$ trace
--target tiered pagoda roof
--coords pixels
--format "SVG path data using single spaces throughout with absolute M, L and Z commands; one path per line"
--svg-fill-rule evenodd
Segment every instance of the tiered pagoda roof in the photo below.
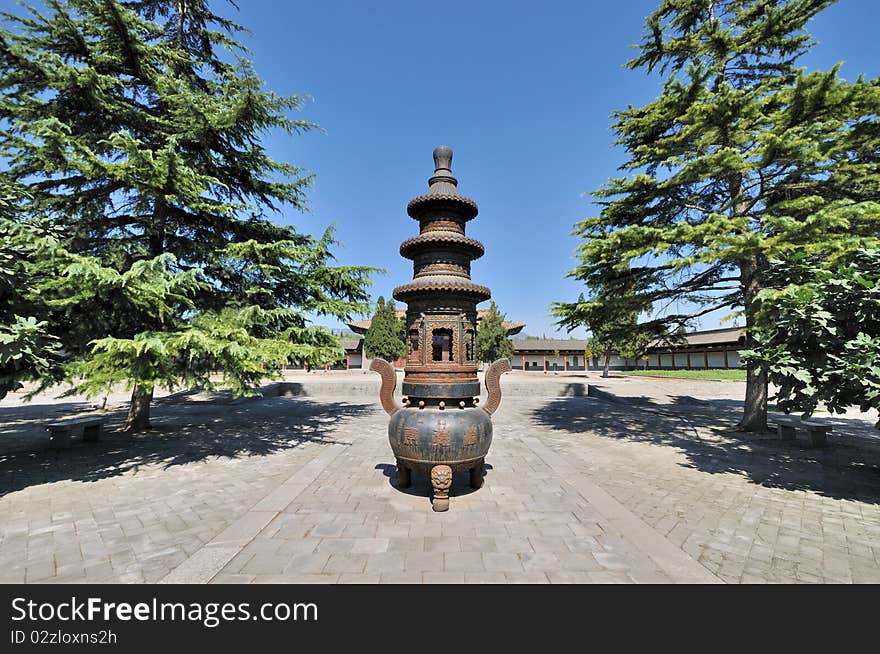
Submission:
M 420 223 L 420 234 L 403 242 L 400 247 L 401 255 L 414 261 L 414 279 L 409 283 L 395 288 L 392 294 L 395 299 L 408 302 L 427 293 L 448 292 L 469 298 L 476 303 L 489 299 L 491 295 L 489 288 L 473 283 L 470 278 L 470 262 L 484 254 L 484 244 L 465 235 L 465 223 L 477 216 L 478 208 L 474 201 L 459 194 L 457 187 L 458 182 L 451 172 L 452 150 L 446 146 L 438 146 L 433 153 L 435 168 L 434 175 L 428 180 L 429 188 L 427 193 L 410 201 L 407 208 L 408 214 Z

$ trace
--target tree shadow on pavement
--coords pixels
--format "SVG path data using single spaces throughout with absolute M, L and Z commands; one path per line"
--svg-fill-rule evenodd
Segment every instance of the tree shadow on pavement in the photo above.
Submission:
M 643 442 L 675 448 L 687 458 L 686 466 L 707 473 L 731 473 L 744 476 L 754 483 L 769 487 L 791 490 L 809 490 L 832 498 L 856 500 L 873 504 L 880 503 L 880 437 L 867 421 L 841 418 L 821 418 L 833 427 L 830 447 L 809 449 L 799 441 L 781 441 L 771 434 L 754 435 L 733 431 L 733 427 L 739 419 L 742 403 L 729 400 L 703 400 L 681 395 L 668 404 L 655 403 L 648 397 L 626 398 L 618 402 L 589 398 L 567 397 L 553 399 L 532 411 L 532 418 L 541 426 L 585 438 L 599 437 L 625 441 Z
M 164 468 L 202 461 L 213 457 L 233 459 L 264 456 L 296 447 L 306 442 L 329 443 L 343 442 L 327 434 L 347 421 L 375 413 L 376 405 L 286 397 L 240 398 L 232 402 L 188 401 L 183 403 L 159 402 L 152 409 L 152 430 L 134 434 L 122 431 L 127 413 L 123 410 L 107 412 L 108 421 L 101 441 L 92 443 L 75 442 L 71 448 L 57 451 L 42 449 L 0 454 L 0 495 L 35 485 L 67 480 L 87 482 L 134 472 L 141 466 L 160 466 Z M 37 406 L 0 409 L 3 436 L 14 440 L 14 433 L 43 429 L 48 417 L 43 404 L 43 411 Z M 71 412 L 78 407 L 51 405 L 61 411 Z

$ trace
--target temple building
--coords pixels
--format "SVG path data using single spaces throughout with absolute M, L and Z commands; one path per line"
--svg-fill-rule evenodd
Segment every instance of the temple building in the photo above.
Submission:
M 684 335 L 682 342 L 673 344 L 656 342 L 649 346 L 646 357 L 638 360 L 626 359 L 613 352 L 609 359 L 609 370 L 654 369 L 725 369 L 741 367 L 739 350 L 744 349 L 744 333 L 742 328 L 735 327 L 692 332 Z M 556 372 L 595 370 L 604 368 L 604 357 L 593 355 L 589 360 L 585 359 L 586 340 L 564 339 L 511 338 L 515 353 L 511 358 L 512 369 L 536 372 Z M 337 369 L 368 369 L 369 363 L 363 352 L 363 337 L 372 322 L 368 319 L 346 323 L 356 336 L 344 336 L 345 360 L 333 367 Z M 518 334 L 526 327 L 524 323 L 504 321 L 509 337 Z M 395 366 L 402 368 L 405 364 L 405 358 L 394 362 Z M 484 317 L 486 310 L 481 308 L 478 312 L 478 321 Z M 398 310 L 398 317 L 403 317 L 404 311 Z
M 345 366 L 336 366 L 348 368 L 369 368 L 368 364 L 364 365 L 363 346 L 363 338 L 371 324 L 371 319 L 348 322 L 347 327 L 359 337 L 359 343 L 355 343 L 354 337 L 344 337 L 344 346 L 346 350 Z M 517 322 L 503 321 L 503 325 L 507 331 L 508 338 L 521 332 L 526 324 Z M 479 323 L 489 310 L 480 308 L 477 312 L 477 324 L 479 330 Z M 393 362 L 395 367 L 403 368 L 405 364 L 405 357 Z M 406 313 L 405 309 L 397 309 L 396 314 L 399 319 L 404 320 Z
M 347 323 L 348 328 L 353 332 L 360 335 L 365 335 L 371 324 L 371 319 L 364 319 L 366 320 L 354 321 Z M 513 336 L 520 333 L 526 324 L 522 323 L 504 321 L 503 324 L 507 331 L 508 336 Z M 489 309 L 479 309 L 477 313 L 478 329 L 479 327 L 479 322 L 484 318 Z M 398 309 L 396 312 L 398 319 L 404 319 L 405 315 L 405 309 Z
M 726 328 L 694 332 L 684 335 L 682 342 L 672 344 L 656 341 L 648 347 L 647 356 L 638 360 L 626 359 L 613 352 L 609 359 L 609 370 L 654 369 L 723 369 L 740 367 L 739 350 L 744 348 L 744 337 L 742 328 Z M 589 369 L 600 369 L 604 367 L 604 357 L 593 355 L 589 360 L 585 360 L 586 340 L 562 339 L 511 339 L 515 352 L 511 359 L 512 367 L 517 370 L 546 372 L 567 371 L 583 371 Z

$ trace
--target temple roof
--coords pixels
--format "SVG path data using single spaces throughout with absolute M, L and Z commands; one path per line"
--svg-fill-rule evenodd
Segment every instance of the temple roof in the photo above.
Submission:
M 648 348 L 655 354 L 684 347 L 701 347 L 705 348 L 729 346 L 741 344 L 744 331 L 742 327 L 736 327 L 694 332 L 685 335 L 683 343 L 666 344 L 660 341 L 653 341 Z M 583 354 L 587 341 L 580 339 L 551 339 L 520 338 L 511 340 L 516 354 L 537 353 L 551 353 L 557 350 L 561 353 Z M 364 334 L 372 322 L 368 319 L 348 323 L 348 327 L 358 334 Z M 517 334 L 524 328 L 524 323 L 505 321 L 503 323 L 509 335 Z M 344 346 L 346 350 L 356 350 L 358 345 L 363 340 L 356 337 L 344 337 Z M 478 321 L 482 319 L 488 310 L 482 308 L 478 313 Z M 405 317 L 405 310 L 397 310 L 398 319 Z
M 685 347 L 713 347 L 742 344 L 743 328 L 735 327 L 693 332 L 682 335 L 682 341 L 668 341 L 657 339 L 650 342 L 648 347 L 650 351 L 658 352 Z M 576 351 L 583 352 L 587 342 L 586 340 L 570 339 L 529 339 L 513 339 L 512 343 L 516 352 L 529 352 Z
M 539 352 L 559 350 L 561 352 L 570 352 L 574 351 L 582 354 L 584 352 L 587 342 L 586 340 L 570 339 L 514 339 L 511 341 L 516 352 L 522 352 L 537 351 Z
M 342 336 L 342 346 L 345 350 L 350 351 L 359 351 L 364 340 L 358 336 Z
M 684 338 L 687 345 L 691 346 L 732 344 L 736 343 L 741 344 L 745 332 L 743 328 L 738 327 L 699 331 L 685 334 Z M 658 347 L 663 344 L 656 341 L 651 343 L 651 347 Z

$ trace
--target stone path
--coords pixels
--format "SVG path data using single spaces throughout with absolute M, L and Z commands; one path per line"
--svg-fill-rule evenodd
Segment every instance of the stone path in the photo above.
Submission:
M 550 420 L 559 425 L 544 437 L 549 446 L 567 458 L 583 477 L 599 481 L 603 488 L 657 531 L 726 582 L 880 582 L 880 455 L 840 436 L 828 451 L 802 449 L 799 445 L 770 440 L 745 441 L 707 430 L 692 412 L 682 419 L 673 414 L 656 414 L 634 411 L 631 406 L 557 399 L 533 411 L 541 423 Z
M 365 403 L 317 402 L 307 399 L 275 398 L 226 404 L 196 401 L 178 405 L 159 405 L 153 409 L 155 431 L 136 438 L 112 433 L 99 443 L 82 444 L 61 452 L 42 451 L 0 455 L 0 582 L 155 582 L 165 576 L 276 488 L 293 470 L 308 465 L 332 439 L 332 424 L 374 412 L 374 406 Z M 117 425 L 125 415 L 115 415 Z
M 465 474 L 453 488 L 451 511 L 438 514 L 429 508 L 427 479 L 416 477 L 414 487 L 403 493 L 396 488 L 396 472 L 384 434 L 385 414 L 379 414 L 375 428 L 347 448 L 325 457 L 324 467 L 307 486 L 292 484 L 296 491 L 286 506 L 280 507 L 270 520 L 251 525 L 245 517 L 239 523 L 243 531 L 249 528 L 251 539 L 224 565 L 213 568 L 180 566 L 192 574 L 172 573 L 166 581 L 227 582 L 449 582 L 546 582 L 717 581 L 709 572 L 596 487 L 578 486 L 579 480 L 568 480 L 566 463 L 537 440 L 512 436 L 513 427 L 498 427 L 485 487 L 476 492 L 467 487 Z M 223 536 L 204 550 L 222 548 Z
M 135 439 L 120 435 L 65 451 L 10 454 L 0 460 L 0 582 L 31 582 L 451 582 L 880 582 L 880 455 L 868 421 L 842 420 L 835 443 L 827 452 L 769 440 L 744 440 L 713 427 L 736 408 L 730 404 L 702 405 L 699 392 L 680 402 L 661 402 L 641 393 L 642 401 L 623 404 L 584 397 L 541 397 L 541 392 L 507 396 L 495 418 L 495 432 L 484 488 L 474 491 L 456 478 L 449 513 L 431 512 L 426 479 L 417 477 L 407 491 L 397 490 L 394 463 L 385 435 L 387 417 L 368 396 L 313 398 L 276 397 L 219 404 L 197 400 L 163 403 L 155 409 L 157 431 Z

